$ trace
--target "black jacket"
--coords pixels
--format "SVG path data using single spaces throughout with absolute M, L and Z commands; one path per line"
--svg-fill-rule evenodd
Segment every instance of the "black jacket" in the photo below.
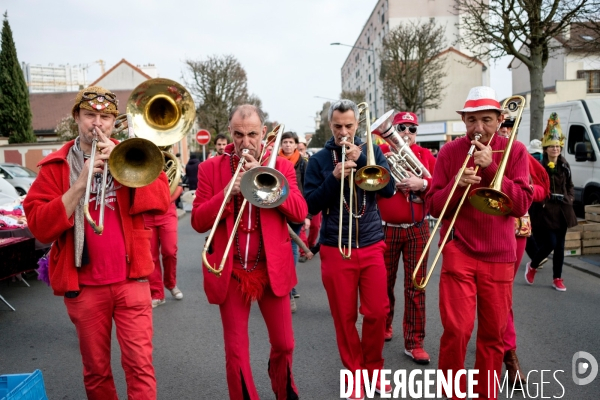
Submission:
M 574 194 L 574 186 L 572 180 L 570 166 L 563 156 L 559 156 L 554 169 L 548 168 L 548 156 L 544 154 L 542 164 L 548 173 L 550 180 L 550 197 L 545 199 L 542 203 L 532 203 L 530 210 L 533 229 L 550 229 L 554 230 L 577 225 L 577 219 L 573 208 Z M 557 194 L 565 196 L 561 201 L 553 198 L 552 194 Z
M 196 190 L 198 181 L 198 168 L 200 161 L 197 159 L 190 159 L 185 167 L 186 173 L 187 182 L 190 190 Z
M 332 174 L 334 167 L 332 156 L 332 151 L 336 152 L 338 160 L 341 160 L 341 147 L 335 144 L 332 137 L 326 144 L 324 149 L 313 155 L 308 163 L 304 183 L 304 195 L 308 205 L 309 213 L 315 215 L 322 211 L 323 215 L 319 243 L 329 246 L 338 246 L 338 233 L 340 194 L 340 182 Z M 368 246 L 384 239 L 380 215 L 376 201 L 376 194 L 388 198 L 394 195 L 395 189 L 394 179 L 390 179 L 389 183 L 383 188 L 376 192 L 370 191 L 364 191 L 355 185 L 354 213 L 358 215 L 362 210 L 363 198 L 366 194 L 366 206 L 362 217 L 353 219 L 353 234 L 352 247 L 356 248 Z M 376 164 L 389 170 L 387 161 L 379 147 L 374 145 L 373 148 Z M 347 245 L 349 218 L 348 212 L 344 211 L 343 218 L 342 242 Z M 358 170 L 367 164 L 366 149 L 364 145 L 360 158 L 356 162 Z M 344 185 L 345 199 L 348 200 L 349 192 L 349 187 L 347 179 Z M 361 145 L 361 140 L 355 137 L 354 144 Z

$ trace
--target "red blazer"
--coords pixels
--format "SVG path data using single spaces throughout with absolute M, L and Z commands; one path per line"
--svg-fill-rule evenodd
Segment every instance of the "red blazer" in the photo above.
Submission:
M 23 203 L 29 227 L 34 236 L 42 243 L 53 243 L 49 257 L 49 275 L 51 285 L 56 295 L 63 295 L 66 291 L 79 291 L 78 273 L 74 255 L 74 214 L 67 218 L 62 196 L 70 187 L 69 173 L 70 168 L 66 160 L 68 152 L 75 141 L 70 141 L 57 151 L 49 155 L 38 164 L 41 168 Z M 150 250 L 151 230 L 145 228 L 142 212 L 164 214 L 168 209 L 170 201 L 170 191 L 166 175 L 163 171 L 157 179 L 149 185 L 135 189 L 123 187 L 116 191 L 127 254 L 128 278 L 139 278 L 148 276 L 154 269 Z
M 292 164 L 282 157 L 278 157 L 275 166 L 288 180 L 290 192 L 286 200 L 279 207 L 270 209 L 260 208 L 260 220 L 263 243 L 267 260 L 267 268 L 271 288 L 276 296 L 286 296 L 296 284 L 297 280 L 287 222 L 302 222 L 308 212 L 307 205 L 297 186 L 295 170 Z M 192 211 L 191 224 L 196 231 L 203 233 L 211 229 L 220 208 L 224 200 L 224 190 L 232 178 L 229 155 L 209 159 L 199 164 L 198 177 L 198 185 Z M 225 301 L 233 266 L 233 250 L 230 250 L 221 277 L 217 277 L 202 266 L 204 277 L 204 287 L 208 300 L 212 304 L 221 304 Z M 223 256 L 227 242 L 232 232 L 234 222 L 233 199 L 226 207 L 212 241 L 212 252 L 206 256 L 211 265 L 219 265 Z

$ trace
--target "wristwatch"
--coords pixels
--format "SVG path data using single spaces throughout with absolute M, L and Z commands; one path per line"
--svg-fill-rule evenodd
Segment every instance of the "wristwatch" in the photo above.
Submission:
M 423 180 L 423 187 L 419 190 L 422 192 L 426 190 L 428 186 L 428 181 L 424 179 Z

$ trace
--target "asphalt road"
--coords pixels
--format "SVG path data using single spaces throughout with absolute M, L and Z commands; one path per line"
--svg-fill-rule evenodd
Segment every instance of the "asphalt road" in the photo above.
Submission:
M 549 266 L 539 272 L 534 286 L 530 287 L 523 282 L 523 264 L 514 284 L 514 306 L 519 348 L 518 353 L 523 370 L 550 370 L 542 378 L 540 372 L 531 372 L 529 394 L 515 391 L 512 398 L 556 398 L 584 400 L 597 400 L 600 396 L 600 376 L 587 386 L 575 385 L 571 375 L 572 357 L 578 351 L 588 351 L 600 361 L 600 279 L 567 266 L 563 275 L 568 291 L 561 294 L 551 288 L 552 273 Z M 191 229 L 188 215 L 179 221 L 180 240 L 179 245 L 178 285 L 184 293 L 184 300 L 177 301 L 169 297 L 166 304 L 154 309 L 154 358 L 160 399 L 227 399 L 221 323 L 217 306 L 209 305 L 203 293 L 200 255 L 204 238 Z M 0 292 L 18 311 L 12 312 L 0 301 L 0 374 L 31 372 L 36 369 L 42 370 L 49 399 L 84 399 L 80 357 L 74 328 L 68 318 L 62 299 L 53 295 L 50 289 L 32 277 L 29 289 L 19 282 L 0 281 Z M 298 266 L 299 284 L 298 312 L 293 316 L 296 345 L 294 364 L 295 378 L 302 400 L 339 399 L 339 380 L 341 365 L 335 340 L 334 329 L 320 275 L 319 258 Z M 254 377 L 261 398 L 274 399 L 267 373 L 269 346 L 267 333 L 258 308 L 254 305 L 250 319 L 251 354 Z M 429 285 L 427 301 L 427 322 L 425 348 L 433 359 L 430 368 L 436 367 L 442 330 L 438 307 L 439 265 Z M 403 354 L 401 314 L 394 321 L 395 338 L 385 345 L 386 368 L 393 370 L 420 368 Z M 125 398 L 125 383 L 115 338 L 112 356 L 113 370 L 120 398 Z M 474 334 L 468 348 L 467 369 L 474 364 Z M 397 311 L 402 309 L 402 287 L 397 285 Z M 511 398 L 504 393 L 500 398 Z

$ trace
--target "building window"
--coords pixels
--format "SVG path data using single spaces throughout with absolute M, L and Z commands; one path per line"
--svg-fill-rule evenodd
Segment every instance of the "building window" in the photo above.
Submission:
M 577 73 L 577 79 L 585 79 L 587 83 L 587 93 L 600 93 L 600 70 L 578 70 Z
M 385 14 L 382 14 L 381 17 L 381 23 L 383 24 L 385 21 Z
M 370 64 L 371 63 L 370 58 L 370 54 L 368 57 L 368 63 Z
M 369 101 L 373 100 L 372 99 L 372 96 L 370 92 L 369 94 Z
M 355 76 L 357 79 L 360 75 L 360 70 L 357 70 L 355 74 Z
M 371 44 L 370 43 L 370 39 L 371 38 L 367 37 L 367 45 Z
M 371 82 L 371 74 L 369 74 L 368 79 L 369 82 Z

